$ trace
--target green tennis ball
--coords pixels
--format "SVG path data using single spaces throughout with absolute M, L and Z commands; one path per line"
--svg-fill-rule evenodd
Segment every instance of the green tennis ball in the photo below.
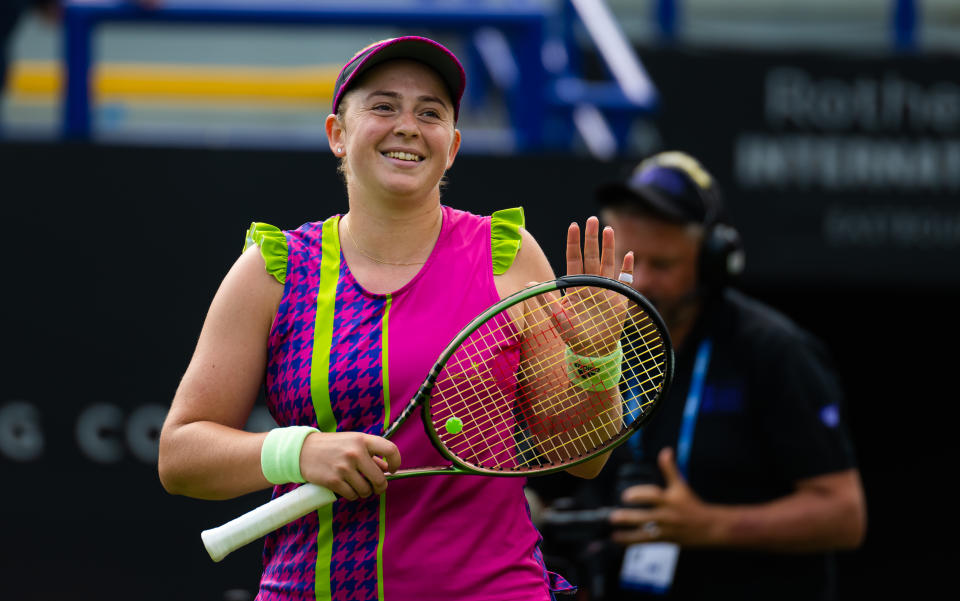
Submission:
M 462 431 L 463 423 L 460 419 L 455 417 L 452 417 L 447 419 L 445 423 L 445 427 L 446 431 L 450 434 L 457 434 Z

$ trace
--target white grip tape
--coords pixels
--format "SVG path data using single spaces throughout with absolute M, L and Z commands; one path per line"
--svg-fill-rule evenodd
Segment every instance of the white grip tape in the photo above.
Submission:
M 337 498 L 330 490 L 313 484 L 307 483 L 260 506 L 218 527 L 202 531 L 201 537 L 207 552 L 214 561 L 218 562 L 231 552 L 317 509 L 333 502 Z

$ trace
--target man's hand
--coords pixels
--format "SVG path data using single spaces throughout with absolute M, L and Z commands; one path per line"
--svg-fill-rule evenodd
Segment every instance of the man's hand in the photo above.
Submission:
M 664 448 L 658 456 L 658 464 L 665 478 L 665 486 L 647 485 L 632 486 L 624 491 L 621 500 L 626 505 L 643 506 L 643 508 L 624 508 L 614 511 L 609 519 L 618 528 L 612 536 L 616 543 L 627 544 L 657 541 L 669 541 L 685 546 L 702 546 L 712 544 L 717 523 L 717 517 L 712 506 L 703 502 L 691 489 L 677 467 L 672 449 Z
M 723 505 L 706 503 L 693 492 L 677 468 L 672 450 L 668 448 L 661 451 L 657 461 L 665 479 L 665 486 L 643 485 L 628 488 L 622 495 L 623 503 L 644 505 L 644 508 L 621 508 L 611 514 L 611 523 L 625 529 L 613 534 L 613 541 L 626 544 L 668 540 L 689 547 L 717 546 L 758 549 L 786 552 L 805 552 L 857 548 L 862 542 L 866 526 L 866 509 L 858 471 L 850 469 L 797 480 L 794 492 L 765 503 L 742 505 Z

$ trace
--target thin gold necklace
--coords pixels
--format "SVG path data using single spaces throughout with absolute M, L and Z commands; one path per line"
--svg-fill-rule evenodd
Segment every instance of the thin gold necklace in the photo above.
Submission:
M 364 256 L 370 260 L 380 264 L 395 266 L 413 266 L 425 264 L 426 260 L 417 262 L 391 262 L 378 259 L 367 253 L 357 242 L 352 233 L 349 221 L 345 224 L 345 227 L 351 240 L 358 251 Z

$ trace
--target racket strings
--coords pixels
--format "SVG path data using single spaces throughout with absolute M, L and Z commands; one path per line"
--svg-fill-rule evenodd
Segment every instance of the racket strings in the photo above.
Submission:
M 474 434 L 462 436 L 460 443 L 453 448 L 448 444 L 449 449 L 459 455 L 472 448 L 474 457 L 478 456 L 478 450 L 490 458 L 502 453 L 494 448 L 507 448 L 512 440 L 512 432 L 505 432 L 506 428 L 502 427 L 510 417 L 502 414 L 510 407 L 509 397 L 500 386 L 500 382 L 509 382 L 510 374 L 504 373 L 498 379 L 489 365 L 490 360 L 483 355 L 489 355 L 496 346 L 484 347 L 479 345 L 483 340 L 482 336 L 468 341 L 475 350 L 459 358 L 455 366 L 465 371 L 473 370 L 477 376 L 470 375 L 450 379 L 454 386 L 447 388 L 438 387 L 439 398 L 444 399 L 444 413 L 468 424 L 466 431 Z M 435 419 L 441 416 L 435 405 Z M 467 462 L 476 463 L 476 459 L 472 458 Z
M 618 406 L 606 408 L 610 418 L 606 421 L 596 422 L 603 412 L 594 410 L 594 414 L 589 417 L 596 423 L 593 427 L 571 438 L 571 433 L 575 426 L 583 425 L 587 421 L 569 413 L 558 427 L 554 425 L 555 434 L 547 437 L 533 433 L 538 430 L 536 422 L 528 421 L 523 429 L 524 437 L 516 441 L 521 449 L 539 446 L 543 453 L 550 455 L 562 451 L 570 460 L 603 446 L 615 437 L 608 428 L 617 425 L 616 433 L 628 430 Z M 656 393 L 656 386 L 643 386 L 644 381 L 630 381 L 621 385 L 625 392 L 632 391 L 643 398 Z M 515 460 L 515 453 L 508 447 L 502 447 L 498 454 L 504 456 L 492 466 L 498 468 L 509 467 L 510 462 Z M 651 401 L 648 399 L 626 410 L 627 424 L 634 422 Z M 479 441 L 473 437 L 462 442 L 459 446 L 468 448 L 472 445 L 476 447 Z M 533 459 L 529 458 L 520 462 L 520 466 L 529 466 Z M 484 432 L 478 429 L 477 436 L 483 436 Z M 506 437 L 501 434 L 499 441 L 504 441 Z M 655 381 L 652 376 L 645 381 Z M 454 450 L 461 450 L 455 446 Z
M 644 348 L 638 352 L 635 347 L 628 348 L 625 357 L 625 363 L 644 366 L 648 363 L 652 364 L 649 369 L 642 369 L 646 373 L 652 373 L 651 378 L 662 375 L 662 362 L 658 360 L 659 355 L 652 354 L 651 350 L 662 349 L 662 341 L 659 341 L 659 335 L 650 319 L 645 316 L 643 328 L 634 326 L 633 330 L 641 332 L 644 336 L 648 334 L 652 335 L 659 343 L 655 345 L 648 343 L 644 337 Z M 517 377 L 521 380 L 530 379 L 533 374 L 545 371 L 543 367 L 544 363 L 556 362 L 564 351 L 551 356 L 538 356 L 536 363 L 529 362 L 527 367 L 520 370 Z M 552 406 L 550 402 L 554 397 L 547 396 L 540 404 L 548 409 Z M 562 392 L 566 387 L 557 387 L 558 392 Z M 644 353 L 648 357 L 641 357 Z
M 520 370 L 517 374 L 519 380 L 530 379 L 533 375 L 545 372 L 551 364 L 555 364 L 565 353 L 561 346 L 559 352 L 551 356 L 543 355 L 538 356 L 536 362 L 528 361 L 526 367 L 521 366 Z M 662 375 L 662 364 L 657 361 L 655 355 L 645 359 L 634 359 L 630 356 L 629 349 L 625 359 L 641 366 L 651 361 L 653 369 L 644 371 L 653 371 L 658 375 Z M 649 333 L 659 340 L 659 334 L 649 317 L 644 315 L 643 321 L 644 325 L 642 329 L 645 334 Z M 498 379 L 495 374 L 486 379 L 493 380 Z M 650 350 L 651 345 L 647 344 L 645 351 Z M 619 318 L 626 312 L 622 312 L 615 318 Z M 494 332 L 487 332 L 486 336 L 496 333 Z M 547 397 L 544 401 L 549 401 L 551 397 Z M 640 331 L 635 325 L 633 329 Z M 661 343 L 658 348 L 663 348 Z M 471 363 L 476 366 L 476 361 Z M 533 325 L 541 325 L 541 322 Z M 544 405 L 549 409 L 549 405 Z M 499 328 L 502 330 L 504 326 Z
M 587 422 L 569 417 L 564 421 L 571 427 L 554 428 L 557 432 L 548 438 L 538 437 L 538 443 L 556 450 L 565 449 L 572 455 L 577 454 L 581 455 L 604 446 L 619 434 L 629 429 L 629 425 L 636 421 L 645 408 L 656 399 L 648 398 L 662 380 L 662 369 L 657 361 L 663 355 L 661 343 L 661 352 L 646 358 L 642 356 L 651 354 L 651 348 L 648 344 L 640 351 L 631 346 L 627 351 L 623 360 L 624 365 L 642 365 L 646 362 L 654 361 L 653 374 L 641 380 L 635 376 L 620 380 L 618 385 L 621 394 L 627 393 L 631 398 L 638 395 L 646 398 L 643 402 L 637 403 L 625 411 L 619 404 L 597 411 L 599 398 L 594 398 L 594 403 L 580 403 L 585 409 L 572 416 L 578 418 L 586 411 L 591 409 L 595 412 L 591 417 L 591 427 L 570 438 L 571 430 Z M 559 403 L 552 403 L 546 407 L 547 411 L 556 407 Z M 597 420 L 605 414 L 609 417 L 607 421 Z M 595 394 L 608 391 L 602 390 L 591 391 Z M 617 425 L 615 434 L 611 427 Z M 559 446 L 553 443 L 561 442 Z
M 567 305 L 558 312 L 546 311 L 548 303 L 525 301 L 533 306 L 516 316 L 507 309 L 485 324 L 458 349 L 435 388 L 434 425 L 445 445 L 464 462 L 495 469 L 537 468 L 571 460 L 602 447 L 626 431 L 655 399 L 664 378 L 664 345 L 660 333 L 647 314 L 629 302 L 609 302 L 610 291 L 598 289 L 604 296 L 598 301 L 580 290 L 567 296 Z M 607 354 L 612 340 L 624 343 L 621 379 L 609 389 L 585 390 L 573 387 L 567 374 L 566 344 L 562 340 L 563 318 L 569 321 L 571 330 L 578 325 L 579 354 Z M 507 352 L 526 345 L 527 355 L 519 368 L 504 359 Z M 468 425 L 461 431 L 444 433 L 444 420 L 454 417 Z M 536 403 L 524 397 L 523 385 L 536 382 Z M 639 402 L 625 403 L 607 398 L 614 392 Z M 639 312 L 639 321 L 631 314 Z
M 522 319 L 528 325 L 518 333 L 510 332 L 515 338 L 527 333 L 537 327 L 542 326 L 549 318 L 545 318 L 537 322 L 531 322 L 529 316 L 539 311 L 539 309 L 534 309 L 519 317 L 518 320 Z M 497 334 L 503 334 L 504 330 L 513 328 L 511 320 L 500 320 L 501 324 L 497 330 L 489 330 L 480 336 L 480 338 L 493 337 L 496 341 L 498 338 Z M 545 372 L 544 360 L 548 359 L 555 362 L 559 355 L 554 357 L 547 357 L 543 356 L 539 357 L 537 364 L 532 366 L 532 372 Z M 536 335 L 529 337 L 535 340 L 545 338 L 550 333 L 555 340 L 557 334 L 551 325 L 547 330 L 538 332 Z M 522 380 L 531 376 L 531 366 L 517 373 L 518 379 Z M 503 378 L 496 375 L 485 378 L 477 372 L 480 377 L 474 378 L 477 380 L 497 380 Z M 477 390 L 474 389 L 469 392 L 473 393 L 477 403 L 482 403 L 487 401 L 487 399 L 476 396 Z M 477 362 L 470 356 L 469 360 L 473 369 Z M 460 362 L 465 362 L 465 358 L 461 355 Z
M 548 395 L 540 404 L 544 409 L 549 409 L 555 404 L 550 402 L 554 399 Z M 541 356 L 537 361 L 536 364 L 530 364 L 535 368 L 534 371 L 543 371 L 542 366 L 545 357 Z M 529 367 L 527 370 L 522 370 L 519 374 L 520 379 L 523 381 L 524 377 L 529 377 L 529 374 L 524 372 L 529 371 Z M 642 365 L 651 359 L 639 359 L 634 362 Z M 557 390 L 561 392 L 563 391 L 563 386 L 556 386 Z M 653 329 L 652 324 L 648 322 L 647 329 Z M 627 361 L 631 361 L 631 357 L 629 355 L 626 357 Z M 542 323 L 534 322 L 534 325 L 542 325 Z M 498 379 L 494 376 L 487 379 Z M 476 389 L 471 392 L 476 393 Z M 559 398 L 560 394 L 555 396 Z M 557 357 L 553 357 L 554 361 Z M 650 345 L 647 345 L 648 349 Z M 476 379 L 482 379 L 481 377 Z M 596 329 L 596 326 L 593 327 Z M 490 334 L 488 331 L 488 335 Z
M 592 403 L 578 403 L 574 412 L 567 411 L 559 424 L 551 423 L 549 417 L 569 404 L 570 396 L 566 382 L 555 379 L 553 392 L 544 398 L 542 390 L 538 391 L 541 397 L 534 407 L 534 414 L 539 416 L 538 421 L 529 420 L 529 429 L 538 434 L 540 444 L 556 443 L 558 439 L 575 427 L 584 423 L 586 415 L 597 425 L 593 428 L 566 443 L 581 453 L 604 444 L 610 436 L 602 435 L 597 438 L 592 436 L 614 424 L 623 421 L 617 407 L 603 408 L 599 406 L 600 399 L 595 396 Z M 628 365 L 645 363 L 651 360 L 641 356 L 634 348 L 629 347 L 622 361 Z M 646 382 L 654 381 L 656 376 L 652 375 L 642 382 L 630 382 L 630 388 L 635 388 Z M 597 423 L 597 419 L 603 412 L 611 415 L 610 421 Z M 558 433 L 544 439 L 541 433 L 545 427 Z M 627 424 L 631 423 L 636 417 L 631 410 L 628 414 Z M 587 392 L 602 393 L 607 391 L 600 387 Z M 585 444 L 578 447 L 576 443 L 581 441 Z

